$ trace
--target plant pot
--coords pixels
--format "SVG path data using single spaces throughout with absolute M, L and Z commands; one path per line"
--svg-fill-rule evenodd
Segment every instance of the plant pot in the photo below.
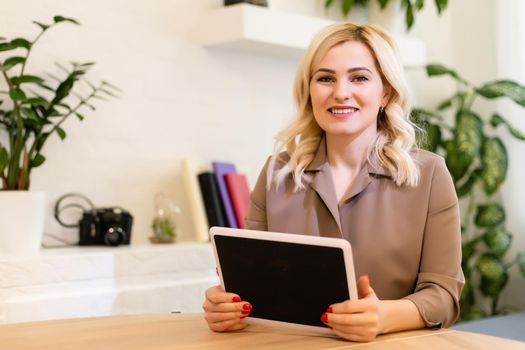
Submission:
M 44 228 L 45 210 L 45 196 L 44 192 L 36 191 L 0 191 L 0 255 L 25 255 L 36 254 L 39 250 L 41 246 Z

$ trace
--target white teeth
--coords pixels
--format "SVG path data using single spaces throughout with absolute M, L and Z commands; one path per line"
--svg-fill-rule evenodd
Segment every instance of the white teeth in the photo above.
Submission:
M 337 114 L 346 114 L 351 113 L 357 111 L 357 109 L 355 108 L 351 108 L 339 109 L 333 108 L 331 109 L 332 113 Z

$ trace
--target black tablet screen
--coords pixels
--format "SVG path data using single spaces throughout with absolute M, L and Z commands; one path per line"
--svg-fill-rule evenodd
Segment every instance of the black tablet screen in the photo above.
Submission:
M 325 326 L 319 319 L 330 304 L 341 302 L 349 299 L 348 283 L 346 277 L 343 252 L 340 248 L 315 246 L 303 244 L 215 235 L 215 243 L 219 258 L 226 291 L 239 294 L 242 299 L 251 303 L 253 307 L 250 317 L 315 326 Z

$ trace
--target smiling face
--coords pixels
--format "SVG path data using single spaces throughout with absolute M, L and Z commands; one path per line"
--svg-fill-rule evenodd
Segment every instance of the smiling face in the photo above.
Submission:
M 348 41 L 331 48 L 313 68 L 313 74 L 310 83 L 310 95 L 315 119 L 321 128 L 326 132 L 327 136 L 349 136 L 351 140 L 361 137 L 372 140 L 377 132 L 377 119 L 379 108 L 386 105 L 387 98 L 380 74 L 376 67 L 375 60 L 367 46 L 360 42 L 354 41 Z

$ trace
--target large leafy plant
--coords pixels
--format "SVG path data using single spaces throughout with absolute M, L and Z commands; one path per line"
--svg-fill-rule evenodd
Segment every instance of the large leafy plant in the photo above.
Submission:
M 0 36 L 0 74 L 4 81 L 0 80 L 0 168 L 1 190 L 26 190 L 30 187 L 30 171 L 44 163 L 43 147 L 51 135 L 56 134 L 63 140 L 67 135 L 61 125 L 71 116 L 75 116 L 81 120 L 85 119 L 80 111 L 85 107 L 96 110 L 90 100 L 97 99 L 104 99 L 109 96 L 115 96 L 116 87 L 104 81 L 95 86 L 84 77 L 94 63 L 72 63 L 67 67 L 57 64 L 61 72 L 59 76 L 48 73 L 45 77 L 27 73 L 26 68 L 33 48 L 43 35 L 56 25 L 62 23 L 80 24 L 74 19 L 56 15 L 51 24 L 35 23 L 40 29 L 39 34 L 32 40 L 17 38 L 9 40 Z M 87 84 L 89 92 L 83 95 L 72 90 L 81 81 Z
M 516 139 L 525 141 L 525 134 L 516 129 L 502 116 L 496 113 L 486 116 L 477 113 L 474 107 L 476 100 L 487 99 L 509 98 L 519 105 L 525 107 L 525 87 L 511 80 L 500 80 L 486 83 L 480 86 L 474 86 L 461 77 L 453 70 L 441 65 L 427 65 L 427 76 L 450 76 L 457 84 L 457 91 L 437 106 L 436 110 L 414 109 L 411 114 L 411 118 L 420 128 L 416 134 L 419 143 L 423 148 L 443 154 L 448 168 L 453 178 L 457 194 L 467 207 L 466 211 L 462 213 L 462 236 L 463 258 L 462 265 L 466 280 L 460 303 L 461 307 L 462 319 L 466 320 L 504 313 L 508 310 L 505 305 L 500 305 L 500 294 L 508 282 L 510 269 L 517 266 L 525 278 L 525 255 L 522 251 L 512 258 L 507 257 L 513 235 L 505 227 L 506 213 L 499 196 L 500 187 L 505 180 L 509 160 L 504 142 L 498 135 L 498 128 L 504 127 Z M 452 122 L 447 122 L 447 115 L 452 118 Z
M 339 0 L 340 7 L 344 17 L 346 17 L 351 11 L 354 5 L 363 6 L 367 6 L 370 1 L 377 1 L 382 11 L 384 10 L 389 3 L 393 1 L 398 1 L 402 9 L 405 13 L 405 19 L 407 30 L 411 29 L 414 23 L 416 13 L 422 10 L 425 4 L 425 0 Z M 439 15 L 445 10 L 448 4 L 448 0 L 434 0 L 435 5 Z M 334 4 L 334 0 L 325 0 L 325 8 L 329 8 Z

